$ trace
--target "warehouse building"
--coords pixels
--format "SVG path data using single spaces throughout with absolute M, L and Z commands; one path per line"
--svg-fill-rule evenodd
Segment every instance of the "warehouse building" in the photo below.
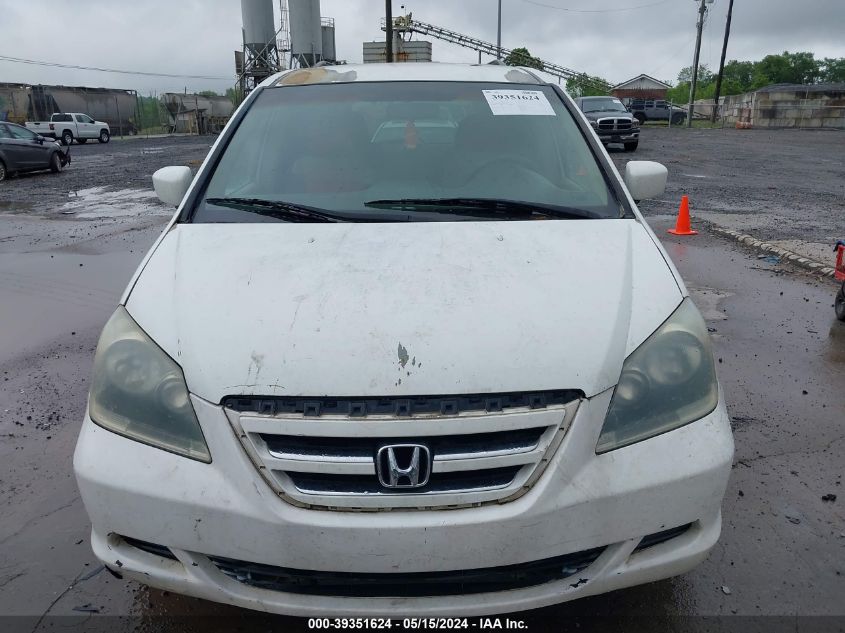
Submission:
M 644 74 L 642 74 L 612 87 L 610 94 L 620 99 L 630 98 L 634 99 L 665 100 L 668 90 L 672 87 L 667 84 Z

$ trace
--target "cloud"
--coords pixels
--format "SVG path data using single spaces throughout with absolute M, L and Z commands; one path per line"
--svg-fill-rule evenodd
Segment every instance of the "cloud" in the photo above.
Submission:
M 0 81 L 135 88 L 140 92 L 213 89 L 221 92 L 235 83 L 233 51 L 241 47 L 241 17 L 239 0 L 138 0 L 133 3 L 97 0 L 0 0 L 0 55 L 72 64 L 177 74 L 219 76 L 227 79 L 211 80 L 155 78 L 33 66 L 0 61 Z M 695 36 L 696 4 L 688 0 L 672 0 L 637 10 L 600 13 L 576 13 L 540 6 L 521 0 L 503 0 L 503 45 L 509 48 L 524 46 L 541 58 L 615 82 L 644 72 L 662 79 L 674 79 L 681 68 L 690 65 Z M 840 0 L 744 0 L 736 1 L 728 59 L 756 59 L 773 52 L 811 50 L 818 56 L 845 56 L 845 38 L 840 37 L 845 18 L 845 3 Z M 403 5 L 418 19 L 492 42 L 496 39 L 496 0 L 406 0 Z M 338 55 L 354 63 L 362 60 L 362 42 L 384 38 L 378 23 L 385 9 L 383 0 L 322 0 L 322 14 L 336 18 Z M 702 44 L 702 62 L 717 68 L 728 0 L 717 0 L 710 7 Z M 542 0 L 542 4 L 574 9 L 621 9 L 651 3 L 646 0 Z M 477 52 L 432 39 L 435 61 L 477 62 Z M 401 15 L 403 2 L 394 0 L 394 15 Z

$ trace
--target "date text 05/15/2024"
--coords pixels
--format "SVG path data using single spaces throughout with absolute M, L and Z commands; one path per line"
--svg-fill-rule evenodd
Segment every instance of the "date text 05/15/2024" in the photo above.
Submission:
M 401 620 L 394 620 L 386 618 L 312 618 L 308 620 L 308 629 L 313 630 L 391 630 L 395 628 L 403 631 L 426 630 L 474 629 L 479 630 L 523 630 L 528 628 L 524 620 L 494 617 L 473 619 L 465 618 L 405 618 Z

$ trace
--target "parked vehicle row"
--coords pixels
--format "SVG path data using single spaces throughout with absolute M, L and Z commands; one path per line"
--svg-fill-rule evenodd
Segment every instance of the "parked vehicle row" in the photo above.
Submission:
M 0 122 L 0 182 L 14 174 L 48 169 L 55 173 L 60 172 L 65 166 L 71 162 L 70 149 L 65 149 L 57 142 L 40 135 L 25 127 L 9 122 Z
M 83 144 L 89 140 L 97 140 L 101 143 L 108 143 L 110 139 L 110 126 L 105 122 L 97 121 L 85 113 L 54 113 L 49 122 L 26 122 L 25 126 L 34 132 L 43 136 L 59 139 L 63 145 L 68 146 L 74 141 Z
M 606 146 L 613 144 L 622 144 L 627 152 L 637 150 L 640 134 L 640 125 L 648 121 L 669 121 L 674 125 L 683 124 L 687 116 L 686 111 L 664 100 L 627 99 L 621 100 L 612 96 L 591 96 L 575 98 L 575 101 L 586 117 L 602 143 Z

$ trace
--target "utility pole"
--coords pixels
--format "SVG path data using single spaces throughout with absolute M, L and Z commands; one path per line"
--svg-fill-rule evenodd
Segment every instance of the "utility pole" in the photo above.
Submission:
M 392 0 L 386 0 L 385 12 L 386 20 L 386 63 L 393 63 L 393 28 L 392 5 Z
M 697 26 L 697 37 L 692 72 L 693 72 L 691 86 L 688 110 L 687 125 L 688 129 L 692 127 L 694 108 L 694 97 L 697 84 L 700 50 L 702 33 L 706 11 L 705 0 L 700 0 L 699 15 Z
M 714 107 L 711 121 L 715 124 L 717 112 L 719 108 L 719 102 L 727 49 L 729 39 L 732 15 L 732 11 L 734 0 L 730 0 L 729 5 L 725 30 L 724 41 L 721 56 L 719 71 L 715 91 Z
M 497 60 L 501 60 L 501 54 L 502 46 L 501 42 L 502 26 L 502 0 L 498 0 L 498 18 L 497 41 Z

